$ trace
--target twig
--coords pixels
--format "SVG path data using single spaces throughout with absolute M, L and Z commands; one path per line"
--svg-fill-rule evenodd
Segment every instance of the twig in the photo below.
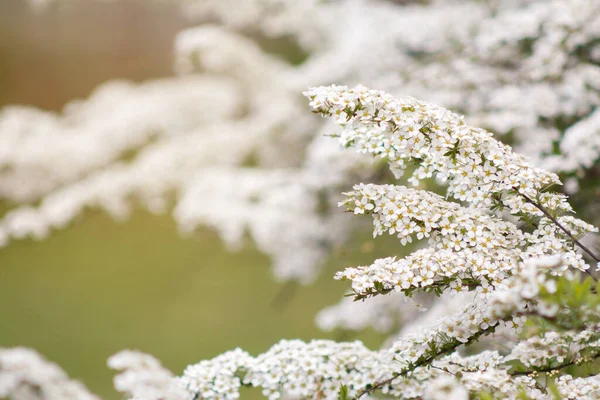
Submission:
M 526 201 L 534 206 L 538 209 L 548 218 L 562 230 L 572 241 L 591 257 L 596 261 L 600 263 L 600 257 L 597 256 L 577 239 L 573 236 L 571 232 L 567 229 L 550 214 L 545 208 L 534 201 L 526 195 L 519 192 L 518 188 L 513 188 L 516 192 L 522 196 Z M 597 282 L 597 278 L 593 276 L 588 270 L 584 271 L 589 275 Z
M 455 376 L 456 374 L 443 368 L 435 366 L 436 365 L 431 365 L 431 368 L 433 368 L 447 373 Z
M 581 362 L 587 362 L 585 358 L 577 358 L 579 359 L 574 359 L 568 362 L 563 363 L 553 367 L 547 367 L 540 369 L 534 369 L 526 371 L 510 372 L 509 371 L 509 375 L 513 376 L 517 376 L 528 375 L 535 372 L 540 373 L 550 372 L 556 370 L 571 366 L 576 365 Z M 600 358 L 600 351 L 589 358 L 589 362 L 598 358 Z
M 390 383 L 397 378 L 404 376 L 413 371 L 419 367 L 429 364 L 439 357 L 446 355 L 452 352 L 461 345 L 467 346 L 476 341 L 483 335 L 493 332 L 500 322 L 495 323 L 497 324 L 492 325 L 487 328 L 476 333 L 472 336 L 464 343 L 457 340 L 456 342 L 436 354 L 433 354 L 418 361 L 402 371 L 394 373 L 392 377 L 371 386 L 359 392 L 355 398 L 357 400 L 364 395 L 374 391 Z

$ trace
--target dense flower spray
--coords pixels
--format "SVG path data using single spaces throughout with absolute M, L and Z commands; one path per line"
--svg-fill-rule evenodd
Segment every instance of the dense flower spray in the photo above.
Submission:
M 126 217 L 134 199 L 152 213 L 170 210 L 169 197 L 174 194 L 173 216 L 185 234 L 203 225 L 215 229 L 230 247 L 236 249 L 247 231 L 259 249 L 272 257 L 276 278 L 311 283 L 332 247 L 345 244 L 362 219 L 335 210 L 338 202 L 351 213 L 371 216 L 375 235 L 390 233 L 402 243 L 424 245 L 411 253 L 372 261 L 371 265 L 344 269 L 335 278 L 350 282 L 351 296 L 322 312 L 317 320 L 321 328 L 374 328 L 391 334 L 385 349 L 374 352 L 357 343 L 283 341 L 256 358 L 239 349 L 189 367 L 177 381 L 152 358 L 138 353 L 123 353 L 109 361 L 120 372 L 114 386 L 132 398 L 236 398 L 242 386 L 260 386 L 271 399 L 283 395 L 318 398 L 365 397 L 378 390 L 399 398 L 465 399 L 469 396 L 548 398 L 597 398 L 600 385 L 593 362 L 598 356 L 598 290 L 589 278 L 582 283 L 576 273 L 593 274 L 598 260 L 589 239 L 595 228 L 574 216 L 564 190 L 581 215 L 598 225 L 597 178 L 600 153 L 600 3 L 594 0 L 411 1 L 343 0 L 334 2 L 298 0 L 174 0 L 190 19 L 204 24 L 182 31 L 175 42 L 177 76 L 145 84 L 107 83 L 86 100 L 71 103 L 58 115 L 20 106 L 0 110 L 0 196 L 18 205 L 0 220 L 0 243 L 28 236 L 41 239 L 67 225 L 88 206 L 103 208 L 117 219 Z M 87 398 L 61 372 L 54 375 L 38 372 L 57 368 L 30 352 L 6 350 L 0 357 L 0 396 L 33 396 L 29 387 L 44 388 L 36 394 L 46 399 Z M 290 40 L 304 56 L 292 63 L 266 52 L 259 44 L 272 38 Z M 299 93 L 307 87 L 335 82 L 361 83 L 387 91 L 331 86 L 310 89 L 307 93 L 314 111 L 328 119 L 311 118 Z M 376 180 L 386 162 L 396 178 L 408 177 L 411 188 Z M 334 141 L 316 133 L 332 134 L 345 146 L 359 152 L 339 151 Z M 497 133 L 527 159 L 493 138 L 487 130 Z M 441 196 L 428 191 L 432 181 L 447 188 Z M 468 116 L 463 118 L 429 102 L 440 104 Z M 48 7 L 58 0 L 35 0 L 36 5 Z M 242 35 L 252 29 L 258 40 Z M 403 96 L 407 94 L 428 100 L 424 102 Z M 371 155 L 383 161 L 370 164 Z
M 600 4 L 594 0 L 411 1 L 365 0 L 318 1 L 310 0 L 171 0 L 197 26 L 181 31 L 174 44 L 176 77 L 139 85 L 112 82 L 104 84 L 87 100 L 71 102 L 61 113 L 49 113 L 27 107 L 8 107 L 0 112 L 0 197 L 20 204 L 0 220 L 0 244 L 27 236 L 42 238 L 72 222 L 88 206 L 104 209 L 116 218 L 125 218 L 134 202 L 153 212 L 167 212 L 174 198 L 173 216 L 184 234 L 204 225 L 215 229 L 232 250 L 239 247 L 244 232 L 248 232 L 258 248 L 272 258 L 276 278 L 311 283 L 331 249 L 345 242 L 360 224 L 314 205 L 324 202 L 331 210 L 339 200 L 338 193 L 358 179 L 376 175 L 381 168 L 364 164 L 365 157 L 341 155 L 334 144 L 317 134 L 330 131 L 328 124 L 308 115 L 298 93 L 307 87 L 336 82 L 360 83 L 383 89 L 392 94 L 417 96 L 467 115 L 470 123 L 504 136 L 535 165 L 561 174 L 577 208 L 588 220 L 600 214 L 595 202 L 600 144 L 599 123 L 600 85 L 599 48 Z M 285 38 L 294 50 L 275 55 L 264 51 L 264 44 Z M 231 192 L 232 182 L 244 181 L 244 186 L 261 188 L 262 197 L 244 190 Z M 30 0 L 41 9 L 77 0 Z M 292 190 L 280 190 L 281 182 L 296 182 Z M 241 209 L 233 216 L 228 210 L 234 207 Z M 206 176 L 220 176 L 206 184 Z M 403 165 L 398 162 L 393 171 L 399 172 Z M 462 183 L 454 179 L 458 193 Z M 251 39 L 242 33 L 256 32 Z M 427 164 L 420 173 L 427 175 Z
M 387 396 L 408 399 L 467 399 L 471 397 L 544 399 L 594 397 L 600 395 L 600 375 L 576 377 L 563 371 L 569 366 L 591 364 L 600 356 L 600 294 L 592 276 L 582 281 L 580 273 L 591 269 L 577 250 L 583 250 L 595 257 L 578 239 L 597 228 L 566 214 L 571 210 L 565 196 L 548 191 L 552 185 L 561 184 L 555 175 L 529 165 L 526 160 L 492 138 L 488 132 L 467 126 L 460 117 L 440 107 L 412 99 L 398 100 L 387 94 L 359 86 L 355 88 L 332 86 L 312 89 L 305 93 L 316 113 L 335 118 L 342 129 L 341 143 L 385 158 L 396 173 L 411 168 L 413 184 L 431 176 L 447 183 L 447 198 L 427 191 L 391 185 L 358 184 L 341 204 L 357 214 L 372 214 L 376 235 L 388 232 L 397 236 L 403 245 L 414 239 L 426 239 L 430 247 L 415 251 L 404 259 L 386 258 L 366 267 L 349 268 L 336 276 L 351 281 L 354 299 L 371 301 L 370 297 L 397 291 L 410 298 L 418 292 L 466 297 L 456 313 L 439 317 L 432 325 L 394 339 L 389 346 L 375 352 L 356 342 L 310 341 L 284 340 L 255 358 L 240 348 L 187 367 L 181 378 L 173 378 L 154 358 L 137 352 L 123 352 L 111 358 L 108 365 L 123 372 L 114 379 L 117 389 L 136 399 L 237 399 L 243 386 L 259 387 L 270 400 L 285 397 L 322 399 L 359 398 L 381 392 Z M 19 399 L 21 386 L 31 385 L 28 373 L 17 374 L 10 356 L 0 363 L 0 393 Z M 510 348 L 478 351 L 475 344 L 484 338 L 513 344 Z M 48 400 L 57 398 L 51 391 L 54 380 L 37 382 Z M 535 227 L 528 231 L 520 229 L 527 222 Z M 84 398 L 76 393 L 67 398 Z

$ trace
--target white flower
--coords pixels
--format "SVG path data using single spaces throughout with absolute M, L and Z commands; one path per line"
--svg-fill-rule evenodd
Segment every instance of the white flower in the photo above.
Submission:
M 426 400 L 469 400 L 469 393 L 456 379 L 451 376 L 440 376 L 430 382 L 425 391 L 423 398 Z

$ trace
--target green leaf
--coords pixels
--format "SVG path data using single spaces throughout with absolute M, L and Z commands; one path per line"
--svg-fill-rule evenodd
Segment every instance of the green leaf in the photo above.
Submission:
M 348 389 L 346 385 L 341 384 L 338 396 L 338 400 L 347 400 L 348 398 Z
M 524 390 L 521 390 L 517 395 L 517 399 L 520 400 L 531 400 Z
M 563 398 L 558 389 L 558 388 L 555 383 L 554 380 L 549 380 L 548 385 L 547 383 L 547 388 L 550 394 L 552 394 L 554 400 L 562 400 L 562 398 Z
M 488 392 L 481 392 L 479 393 L 478 394 L 478 398 L 481 400 L 494 400 L 493 396 Z

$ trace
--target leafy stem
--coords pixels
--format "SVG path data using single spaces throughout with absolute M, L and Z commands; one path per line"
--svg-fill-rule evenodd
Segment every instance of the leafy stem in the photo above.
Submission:
M 591 355 L 584 357 L 576 357 L 570 360 L 554 366 L 550 366 L 541 368 L 537 368 L 529 370 L 509 372 L 509 375 L 514 376 L 519 376 L 528 375 L 534 373 L 544 373 L 553 371 L 557 370 L 571 366 L 589 362 L 600 358 L 600 351 Z
M 363 390 L 358 393 L 355 399 L 356 400 L 365 395 L 381 388 L 389 384 L 396 379 L 405 376 L 416 369 L 416 368 L 428 365 L 438 358 L 449 354 L 453 352 L 462 345 L 467 346 L 477 341 L 480 337 L 494 332 L 496 327 L 500 324 L 497 321 L 496 323 L 472 335 L 466 342 L 462 342 L 456 339 L 440 347 L 438 351 L 432 354 L 424 355 L 415 362 L 411 364 L 406 368 L 399 372 L 395 373 L 389 378 L 385 380 L 368 386 Z
M 600 257 L 596 256 L 591 250 L 584 245 L 566 228 L 547 210 L 541 205 L 533 200 L 524 193 L 519 192 L 518 188 L 513 188 L 513 190 L 524 198 L 526 202 L 530 203 L 538 209 L 558 227 L 569 237 L 569 239 L 579 247 L 593 259 L 600 264 Z M 584 271 L 589 275 L 597 282 L 597 278 L 593 276 L 588 270 Z

